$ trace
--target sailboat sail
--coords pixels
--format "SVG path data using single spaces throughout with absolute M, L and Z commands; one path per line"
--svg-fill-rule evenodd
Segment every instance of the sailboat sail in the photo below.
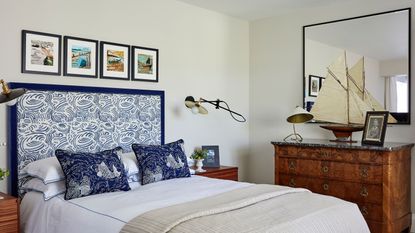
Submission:
M 383 107 L 365 88 L 364 58 L 360 59 L 349 71 L 346 64 L 346 54 L 345 53 L 341 56 L 332 64 L 328 68 L 326 79 L 310 112 L 314 115 L 315 120 L 343 124 L 364 124 L 367 111 L 385 111 Z M 397 122 L 390 114 L 388 118 L 388 123 Z

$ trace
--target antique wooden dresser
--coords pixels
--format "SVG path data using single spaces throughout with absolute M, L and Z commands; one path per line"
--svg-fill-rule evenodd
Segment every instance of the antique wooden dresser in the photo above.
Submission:
M 314 192 L 338 197 L 358 204 L 362 214 L 366 220 L 370 229 L 374 233 L 409 231 L 411 224 L 410 181 L 411 151 L 413 144 L 397 143 L 386 143 L 382 146 L 368 146 L 357 143 L 336 143 L 325 140 L 305 140 L 301 143 L 293 142 L 272 142 L 275 148 L 275 184 L 306 188 Z

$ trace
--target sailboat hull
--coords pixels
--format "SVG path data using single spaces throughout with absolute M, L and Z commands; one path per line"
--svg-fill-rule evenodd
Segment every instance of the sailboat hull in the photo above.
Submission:
M 335 124 L 332 124 L 328 125 L 320 125 L 320 127 L 332 131 L 336 138 L 335 140 L 331 140 L 329 141 L 338 142 L 343 142 L 350 143 L 357 142 L 352 140 L 352 133 L 354 132 L 361 131 L 365 128 L 364 127 L 363 125 L 343 125 Z

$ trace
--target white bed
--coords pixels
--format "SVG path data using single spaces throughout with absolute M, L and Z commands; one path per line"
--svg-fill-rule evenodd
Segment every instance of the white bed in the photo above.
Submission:
M 31 192 L 27 193 L 21 202 L 21 231 L 27 233 L 90 233 L 94 232 L 107 233 L 118 233 L 127 222 L 139 215 L 151 210 L 200 199 L 244 187 L 250 186 L 253 184 L 193 176 L 189 178 L 173 179 L 142 186 L 127 192 L 106 193 L 65 201 L 62 194 L 45 202 L 41 193 Z M 278 204 L 272 213 L 281 228 L 285 232 L 351 232 L 355 233 L 364 232 L 370 232 L 358 208 L 355 204 L 343 201 L 337 198 L 306 192 L 285 194 L 278 198 Z

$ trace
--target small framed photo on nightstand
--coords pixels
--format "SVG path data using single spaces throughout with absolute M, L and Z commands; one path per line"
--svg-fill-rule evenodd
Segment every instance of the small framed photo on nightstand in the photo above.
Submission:
M 204 164 L 203 167 L 210 168 L 208 167 L 215 168 L 220 167 L 219 147 L 220 146 L 214 145 L 210 145 L 208 146 L 202 146 L 202 150 L 206 150 L 207 152 L 207 156 L 203 163 Z

